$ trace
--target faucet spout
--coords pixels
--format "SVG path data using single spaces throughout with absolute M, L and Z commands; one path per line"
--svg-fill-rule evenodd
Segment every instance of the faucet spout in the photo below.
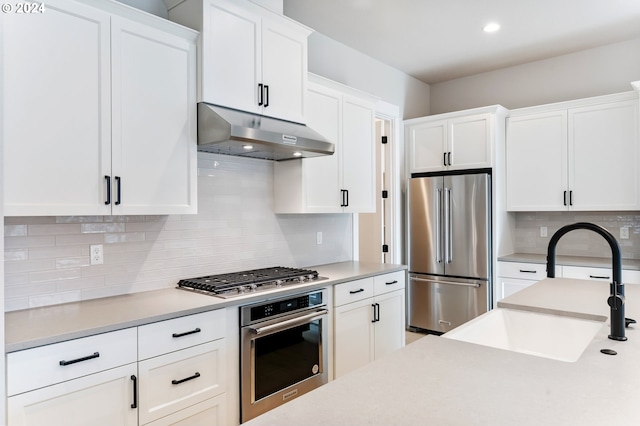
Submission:
M 561 237 L 572 230 L 579 229 L 584 229 L 594 231 L 603 237 L 608 243 L 611 249 L 612 257 L 612 269 L 613 277 L 610 287 L 610 295 L 607 302 L 610 307 L 610 312 L 611 332 L 608 337 L 613 340 L 624 341 L 628 339 L 625 336 L 625 321 L 624 306 L 625 302 L 624 293 L 624 285 L 621 278 L 622 274 L 622 268 L 621 253 L 619 245 L 614 236 L 604 228 L 596 224 L 580 222 L 564 226 L 554 233 L 548 245 L 547 258 L 547 277 L 555 278 L 555 266 L 556 246 Z

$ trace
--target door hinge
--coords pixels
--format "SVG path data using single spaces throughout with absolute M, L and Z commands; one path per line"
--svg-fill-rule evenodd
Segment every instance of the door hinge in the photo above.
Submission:
M 389 246 L 387 244 L 383 244 L 382 247 L 382 252 L 384 253 L 388 253 L 389 251 Z
M 383 144 L 387 144 L 388 140 L 387 136 L 382 136 L 381 139 L 381 143 Z
M 388 191 L 386 190 L 382 190 L 382 197 L 383 199 L 387 199 L 388 197 Z

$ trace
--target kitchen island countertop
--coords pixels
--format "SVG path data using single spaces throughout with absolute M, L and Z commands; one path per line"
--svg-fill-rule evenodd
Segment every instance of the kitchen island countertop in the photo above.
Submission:
M 569 363 L 432 336 L 427 336 L 391 354 L 248 422 L 247 426 L 272 425 L 408 425 L 520 425 L 567 425 L 585 426 L 611 424 L 630 426 L 640 424 L 640 407 L 638 400 L 640 385 L 640 327 L 627 329 L 627 343 L 608 340 L 609 326 L 608 320 L 577 362 Z M 500 306 L 547 310 L 562 314 L 609 315 L 606 299 L 609 286 L 597 281 L 558 279 L 545 279 L 500 302 Z M 628 317 L 640 318 L 640 286 L 631 285 L 626 287 Z M 602 348 L 614 349 L 619 355 L 611 356 L 599 353 Z
M 348 261 L 307 267 L 318 271 L 319 275 L 329 279 L 287 286 L 277 290 L 226 299 L 170 288 L 43 307 L 9 312 L 5 313 L 5 353 L 10 352 L 140 325 L 231 306 L 238 306 L 278 296 L 335 285 L 343 282 L 406 269 L 404 265 L 384 264 Z

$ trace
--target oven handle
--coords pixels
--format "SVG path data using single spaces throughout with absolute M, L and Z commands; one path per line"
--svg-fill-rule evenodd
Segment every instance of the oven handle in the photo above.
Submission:
M 251 327 L 247 327 L 248 330 L 257 335 L 263 334 L 263 333 L 283 330 L 298 325 L 304 324 L 317 319 L 328 314 L 328 309 L 322 309 L 312 313 L 290 319 L 274 324 L 262 327 L 256 328 Z

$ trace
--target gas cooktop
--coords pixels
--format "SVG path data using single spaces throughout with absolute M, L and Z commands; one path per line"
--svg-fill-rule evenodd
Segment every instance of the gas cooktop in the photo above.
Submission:
M 229 298 L 237 296 L 279 288 L 289 285 L 326 279 L 318 276 L 318 271 L 285 267 L 272 267 L 232 273 L 220 274 L 180 280 L 178 284 L 178 288 L 224 298 Z

